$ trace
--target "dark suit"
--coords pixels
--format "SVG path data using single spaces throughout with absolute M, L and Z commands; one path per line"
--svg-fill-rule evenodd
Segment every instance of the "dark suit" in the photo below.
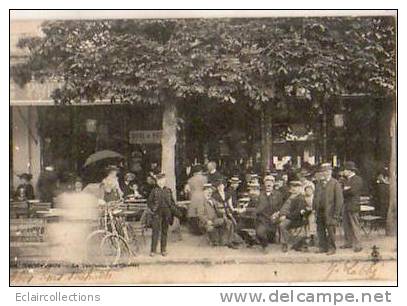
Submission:
M 222 198 L 221 194 L 217 190 L 213 193 L 212 198 L 214 201 L 217 208 L 218 213 L 222 214 L 223 215 L 225 220 L 227 220 L 228 225 L 228 229 L 227 233 L 225 233 L 224 237 L 224 242 L 225 244 L 229 244 L 232 242 L 234 235 L 236 229 L 237 223 L 229 206 L 228 203 L 231 198 L 231 196 L 225 189 L 224 194 L 224 198 Z
M 167 237 L 168 229 L 169 225 L 173 223 L 173 216 L 171 212 L 171 206 L 175 205 L 174 198 L 173 200 L 171 189 L 167 188 L 168 187 L 160 188 L 159 186 L 155 186 L 152 190 L 148 198 L 147 204 L 149 208 L 152 212 L 152 235 L 151 252 L 156 252 L 157 247 L 158 243 L 158 238 L 161 233 L 161 252 L 166 252 L 167 241 Z
M 232 188 L 232 187 L 228 187 L 230 188 L 227 188 L 226 193 L 229 194 L 232 200 L 232 206 L 235 208 L 237 208 L 238 204 L 238 191 Z
M 317 230 L 318 234 L 319 246 L 321 250 L 336 249 L 335 238 L 335 227 L 337 224 L 341 214 L 343 205 L 343 195 L 342 188 L 337 180 L 332 178 L 327 182 L 319 182 L 316 186 L 313 203 L 316 216 Z
M 281 242 L 287 245 L 290 239 L 290 235 L 289 230 L 291 229 L 300 227 L 306 224 L 306 220 L 304 218 L 305 211 L 307 207 L 307 204 L 303 195 L 300 194 L 294 197 L 289 197 L 284 203 L 280 211 L 280 216 L 284 216 L 287 218 L 280 222 L 279 226 L 281 233 Z M 304 211 L 304 213 L 301 212 Z
M 361 177 L 354 175 L 345 181 L 344 194 L 343 224 L 345 239 L 345 245 L 349 247 L 351 246 L 355 249 L 360 248 L 360 227 L 359 220 L 360 202 L 360 198 L 362 191 L 363 185 L 363 181 Z
M 277 191 L 273 191 L 270 195 L 267 195 L 265 191 L 262 191 L 259 196 L 257 200 L 256 213 L 256 235 L 260 243 L 265 248 L 270 241 L 274 241 L 277 228 L 277 222 L 272 221 L 271 217 L 275 213 L 279 211 L 282 205 L 282 197 L 281 193 Z
M 227 209 L 228 209 L 228 202 L 231 197 L 231 196 L 225 189 L 224 194 L 225 197 L 223 199 L 218 190 L 216 190 L 215 192 L 214 190 L 212 197 L 216 202 L 221 203 L 222 203 L 226 213 Z

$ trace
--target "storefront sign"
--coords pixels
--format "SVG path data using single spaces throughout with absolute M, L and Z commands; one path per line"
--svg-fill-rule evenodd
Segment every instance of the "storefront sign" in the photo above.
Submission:
M 342 114 L 335 114 L 334 117 L 334 126 L 337 127 L 343 127 L 344 125 L 344 115 Z
M 142 144 L 155 143 L 157 144 L 161 143 L 162 130 L 139 130 L 137 131 L 130 131 L 129 134 L 129 140 L 130 144 Z
M 97 131 L 97 120 L 93 119 L 87 119 L 86 122 L 86 131 L 89 133 L 96 133 Z

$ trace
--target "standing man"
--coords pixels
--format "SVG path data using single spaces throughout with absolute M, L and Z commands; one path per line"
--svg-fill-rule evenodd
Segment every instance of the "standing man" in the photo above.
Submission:
M 335 234 L 335 230 L 341 215 L 343 204 L 343 193 L 339 182 L 332 177 L 332 167 L 330 163 L 325 163 L 320 166 L 319 171 L 322 179 L 317 183 L 314 198 L 314 205 L 316 216 L 318 240 L 319 244 L 319 253 L 327 253 L 327 255 L 332 255 L 336 253 Z
M 345 239 L 345 244 L 340 248 L 353 248 L 354 252 L 360 252 L 362 249 L 360 241 L 360 225 L 359 221 L 360 199 L 361 194 L 363 186 L 363 181 L 361 177 L 356 174 L 357 170 L 355 163 L 350 161 L 344 163 L 344 174 L 346 178 L 344 185 L 344 200 L 343 219 L 343 223 Z
M 152 212 L 152 234 L 151 251 L 150 256 L 154 256 L 156 252 L 158 241 L 159 236 L 161 236 L 161 252 L 162 256 L 167 256 L 167 238 L 168 228 L 173 222 L 173 217 L 171 211 L 171 206 L 175 205 L 171 189 L 165 186 L 166 182 L 166 178 L 164 173 L 160 173 L 156 175 L 156 185 L 151 192 L 148 198 L 147 204 L 149 208 Z
M 213 184 L 221 179 L 223 179 L 223 177 L 221 173 L 217 171 L 217 166 L 216 162 L 212 161 L 209 161 L 207 165 L 208 174 L 207 175 L 207 181 L 209 184 Z
M 265 190 L 260 192 L 256 209 L 256 236 L 259 241 L 264 252 L 266 252 L 266 249 L 269 242 L 274 242 L 275 236 L 277 230 L 278 222 L 278 213 L 282 205 L 282 197 L 279 191 L 274 190 L 274 182 L 275 180 L 273 176 L 269 175 L 264 178 L 264 182 Z

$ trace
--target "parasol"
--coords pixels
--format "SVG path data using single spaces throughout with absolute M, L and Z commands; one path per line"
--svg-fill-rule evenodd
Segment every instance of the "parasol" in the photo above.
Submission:
M 86 160 L 84 166 L 85 167 L 89 166 L 89 165 L 102 160 L 112 158 L 116 158 L 121 159 L 125 157 L 119 153 L 109 150 L 103 150 L 92 154 Z

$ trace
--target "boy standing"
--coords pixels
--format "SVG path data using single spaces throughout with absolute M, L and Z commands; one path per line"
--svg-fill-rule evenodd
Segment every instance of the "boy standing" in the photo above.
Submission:
M 156 252 L 158 241 L 159 236 L 161 236 L 161 252 L 162 256 L 167 256 L 167 238 L 168 228 L 173 222 L 173 216 L 171 212 L 171 206 L 175 204 L 172 194 L 171 189 L 165 186 L 166 182 L 166 178 L 164 173 L 156 174 L 156 186 L 152 190 L 148 198 L 147 204 L 149 208 L 152 212 L 152 234 L 151 251 L 150 256 L 154 256 Z

